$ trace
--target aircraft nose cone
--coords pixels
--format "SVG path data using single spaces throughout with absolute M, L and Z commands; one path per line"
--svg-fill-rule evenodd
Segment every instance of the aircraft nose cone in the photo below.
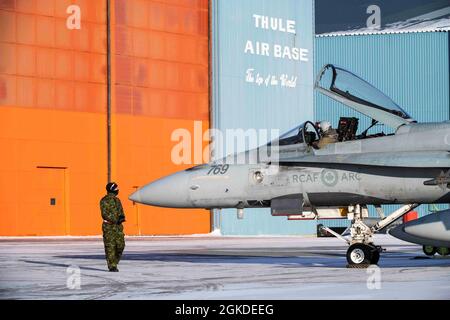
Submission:
M 131 201 L 141 203 L 141 200 L 140 189 L 139 189 L 133 193 L 130 195 L 129 195 L 128 199 Z
M 146 185 L 129 196 L 129 200 L 136 202 L 149 205 L 164 207 L 182 208 L 190 206 L 189 196 L 187 187 L 189 178 L 188 172 L 179 172 Z

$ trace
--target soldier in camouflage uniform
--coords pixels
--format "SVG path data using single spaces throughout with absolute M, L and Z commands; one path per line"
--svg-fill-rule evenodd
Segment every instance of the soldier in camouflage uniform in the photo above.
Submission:
M 122 223 L 125 222 L 125 217 L 122 205 L 120 200 L 117 196 L 119 192 L 118 184 L 111 182 L 106 185 L 107 194 L 101 199 L 100 204 L 101 213 L 103 220 L 102 228 L 105 251 L 109 272 L 118 272 L 117 266 L 121 258 L 125 246 L 125 242 Z

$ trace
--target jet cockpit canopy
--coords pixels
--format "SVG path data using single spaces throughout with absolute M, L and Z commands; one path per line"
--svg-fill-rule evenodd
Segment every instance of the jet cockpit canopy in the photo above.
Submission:
M 415 121 L 407 113 L 390 98 L 382 92 L 364 80 L 352 73 L 344 69 L 328 64 L 323 67 L 316 80 L 315 87 L 318 91 L 337 101 L 342 103 L 359 112 L 366 115 L 379 122 L 396 129 L 401 125 L 410 123 Z

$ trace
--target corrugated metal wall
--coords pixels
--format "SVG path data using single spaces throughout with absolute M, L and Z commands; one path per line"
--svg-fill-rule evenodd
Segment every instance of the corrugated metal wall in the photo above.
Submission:
M 2 0 L 0 4 L 0 148 L 2 156 L 0 160 L 0 235 L 88 235 L 101 234 L 101 219 L 98 202 L 104 194 L 107 175 L 106 96 L 106 0 Z M 164 209 L 135 205 L 126 198 L 137 187 L 187 166 L 176 166 L 171 159 L 171 132 L 179 127 L 194 132 L 194 121 L 201 121 L 204 130 L 209 127 L 208 82 L 208 0 L 111 0 L 112 40 L 112 178 L 120 184 L 120 194 L 127 216 L 125 231 L 129 234 L 183 234 L 210 232 L 210 215 L 208 211 Z
M 447 32 L 428 32 L 424 33 L 416 33 L 373 35 L 322 37 L 316 37 L 315 45 L 316 51 L 315 70 L 316 74 L 325 63 L 332 63 L 352 71 L 378 88 L 389 96 L 398 104 L 404 108 L 414 118 L 421 122 L 443 121 L 449 118 L 449 44 Z M 316 92 L 315 97 L 315 119 L 328 118 L 333 120 L 335 126 L 340 115 L 349 113 L 349 109 Z M 361 125 L 365 126 L 367 122 Z
M 414 118 L 420 122 L 444 121 L 450 119 L 449 42 L 449 32 L 426 32 L 416 33 L 373 35 L 315 37 L 315 73 L 317 74 L 321 67 L 328 63 L 335 64 L 351 71 L 360 76 L 388 95 Z M 315 120 L 330 120 L 335 127 L 340 116 L 355 116 L 360 117 L 360 132 L 370 124 L 370 119 L 360 115 L 348 108 L 316 92 L 315 97 Z M 349 223 L 345 220 L 335 220 L 331 221 L 318 221 L 331 226 L 343 226 Z M 416 210 L 422 215 L 427 212 L 427 206 L 423 205 Z M 385 206 L 386 213 L 393 210 L 399 206 Z M 384 127 L 385 132 L 391 132 L 390 128 Z M 375 215 L 372 209 L 370 214 Z
M 213 74 L 213 126 L 222 130 L 238 128 L 247 129 L 280 129 L 280 134 L 313 117 L 312 107 L 313 59 L 313 14 L 312 1 L 308 0 L 214 0 L 213 5 L 213 39 L 214 48 L 213 61 L 214 65 Z M 282 217 L 273 218 L 268 209 L 246 209 L 244 220 L 237 220 L 235 210 L 225 210 L 215 215 L 216 227 L 218 223 L 223 234 L 315 234 L 315 222 L 288 221 Z M 255 77 L 258 72 L 265 80 L 270 74 L 278 78 L 283 74 L 298 77 L 296 88 L 258 84 L 246 81 L 246 72 L 253 68 Z M 255 27 L 254 14 L 283 19 L 283 25 L 288 19 L 296 21 L 296 34 Z M 275 43 L 283 46 L 307 48 L 309 52 L 309 63 L 274 57 L 273 50 Z M 267 55 L 245 53 L 246 43 L 251 40 L 256 53 L 257 42 L 266 42 L 270 48 Z M 267 141 L 260 141 L 261 145 Z
M 159 208 L 132 203 L 126 197 L 138 187 L 167 175 L 191 166 L 191 164 L 179 165 L 174 164 L 171 158 L 171 149 L 177 143 L 170 140 L 173 130 L 184 128 L 193 134 L 195 121 L 201 121 L 203 130 L 209 129 L 209 49 L 208 0 L 190 0 L 186 1 L 172 0 L 114 0 L 112 13 L 112 74 L 113 86 L 112 90 L 113 112 L 112 150 L 113 154 L 112 177 L 122 184 L 122 192 L 125 197 L 124 207 L 128 214 L 126 230 L 130 234 L 145 234 L 149 235 L 206 233 L 210 231 L 210 213 L 205 210 Z
M 77 1 L 75 8 L 70 1 L 9 0 L 0 2 L 0 148 L 2 156 L 0 160 L 0 235 L 41 235 L 98 234 L 102 231 L 99 221 L 98 201 L 102 194 L 106 176 L 106 131 L 105 118 L 101 111 L 106 110 L 106 53 L 105 0 Z M 81 19 L 70 19 L 77 11 L 81 13 Z

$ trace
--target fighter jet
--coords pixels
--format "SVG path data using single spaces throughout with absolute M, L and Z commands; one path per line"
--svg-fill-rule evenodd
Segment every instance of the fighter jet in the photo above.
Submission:
M 350 237 L 346 237 L 328 230 L 349 244 L 346 256 L 349 267 L 359 267 L 378 263 L 382 249 L 373 243 L 373 234 L 384 228 L 421 204 L 450 203 L 450 152 L 450 122 L 430 123 L 419 123 L 391 99 L 366 81 L 345 69 L 329 64 L 324 66 L 317 76 L 315 87 L 319 92 L 372 119 L 371 125 L 357 135 L 359 118 L 341 117 L 333 140 L 312 121 L 306 121 L 275 140 L 256 149 L 232 155 L 167 176 L 144 186 L 131 195 L 129 199 L 139 203 L 161 207 L 217 209 L 226 208 L 236 208 L 240 219 L 245 208 L 270 208 L 273 216 L 286 216 L 290 219 L 308 219 L 345 218 L 351 220 Z M 369 226 L 364 221 L 368 216 L 367 205 L 374 205 L 381 219 L 376 225 Z M 385 204 L 402 204 L 400 208 L 389 215 L 385 214 L 380 206 Z M 377 124 L 383 124 L 391 129 L 393 133 L 376 132 L 368 134 L 370 130 L 378 128 Z M 237 163 L 239 159 L 245 158 L 244 163 Z

